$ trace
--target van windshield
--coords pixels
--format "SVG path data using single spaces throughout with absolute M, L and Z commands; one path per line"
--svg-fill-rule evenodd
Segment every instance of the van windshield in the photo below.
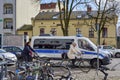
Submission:
M 78 44 L 79 48 L 91 51 L 95 51 L 92 45 L 92 44 L 89 43 L 89 41 L 83 39 L 79 39 L 78 42 Z

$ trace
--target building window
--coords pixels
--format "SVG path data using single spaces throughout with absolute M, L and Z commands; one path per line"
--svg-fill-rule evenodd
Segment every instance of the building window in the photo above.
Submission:
M 56 34 L 56 28 L 51 28 L 50 33 L 51 31 L 51 34 L 55 36 Z
M 80 28 L 76 28 L 76 34 L 81 34 L 81 32 Z
M 90 38 L 94 38 L 94 30 L 95 29 L 91 28 L 89 30 L 89 36 Z
M 24 32 L 24 35 L 28 35 L 28 32 Z
M 13 5 L 11 4 L 5 4 L 3 8 L 4 8 L 4 14 L 13 14 Z
M 108 37 L 108 32 L 107 28 L 103 28 L 102 31 L 102 37 L 104 38 Z
M 45 29 L 44 28 L 40 28 L 40 35 L 45 34 Z
M 4 19 L 4 27 L 2 28 L 7 29 L 13 29 L 13 20 L 11 19 Z

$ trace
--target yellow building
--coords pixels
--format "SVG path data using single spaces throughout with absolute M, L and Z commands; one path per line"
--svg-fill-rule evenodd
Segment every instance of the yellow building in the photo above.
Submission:
M 24 42 L 30 41 L 29 40 L 33 35 L 33 26 L 31 25 L 23 25 L 21 28 L 17 29 L 17 34 L 22 35 L 24 35 Z
M 30 33 L 32 34 L 27 34 L 31 37 L 32 36 L 37 36 L 43 34 L 50 34 L 58 36 L 63 36 L 62 29 L 61 31 L 60 21 L 57 15 L 60 13 L 56 12 L 41 12 L 34 18 L 32 18 L 32 24 L 33 28 L 31 32 Z M 90 20 L 89 16 L 86 16 L 86 12 L 84 11 L 76 11 L 72 13 L 69 26 L 69 31 L 68 29 L 69 36 L 73 36 L 78 34 L 82 34 L 83 36 L 87 37 L 92 40 L 96 45 L 97 42 L 97 34 L 94 30 L 93 27 L 89 26 L 88 27 L 88 22 L 89 24 Z M 115 24 L 117 23 L 113 24 L 109 23 L 111 24 L 106 24 L 101 34 L 101 44 L 102 44 L 104 40 L 107 44 L 111 45 L 116 46 L 116 28 Z M 19 31 L 18 29 L 19 32 L 18 33 L 20 34 L 24 32 L 23 30 Z M 84 16 L 84 20 L 83 18 Z M 94 25 L 93 23 L 92 25 Z
M 32 18 L 33 32 L 33 36 L 44 34 L 51 34 L 59 36 L 63 36 L 62 29 L 61 31 L 60 21 L 57 15 L 59 14 L 56 12 L 41 12 L 34 18 Z M 77 34 L 81 34 L 86 37 L 90 38 L 96 45 L 97 41 L 97 34 L 94 30 L 93 27 L 87 25 L 86 23 L 88 23 L 90 21 L 89 16 L 84 15 L 87 13 L 85 11 L 79 12 L 81 11 L 76 11 L 72 13 L 70 22 L 69 27 L 69 36 L 72 36 Z M 116 28 L 115 24 L 117 23 L 113 24 L 109 23 L 111 24 L 106 24 L 101 34 L 101 44 L 102 44 L 104 40 L 107 44 L 111 45 L 116 46 Z M 86 19 L 83 19 L 83 17 L 86 17 Z

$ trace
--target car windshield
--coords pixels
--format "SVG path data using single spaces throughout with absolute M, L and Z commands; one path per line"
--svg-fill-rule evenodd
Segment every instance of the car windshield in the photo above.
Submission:
M 0 48 L 0 53 L 6 53 L 6 51 L 5 50 L 1 50 Z
M 103 46 L 103 49 L 112 49 L 112 46 Z

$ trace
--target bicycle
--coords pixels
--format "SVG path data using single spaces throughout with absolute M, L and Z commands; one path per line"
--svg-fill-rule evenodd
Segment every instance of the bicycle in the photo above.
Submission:
M 73 78 L 70 70 L 69 67 L 64 66 L 60 66 L 63 68 L 67 70 L 67 75 L 63 75 L 58 79 L 61 80 L 74 80 L 74 78 Z
M 8 63 L 13 62 L 13 61 L 8 59 L 3 56 L 4 58 L 4 60 L 0 62 L 1 69 L 0 70 L 1 70 L 0 73 L 0 80 L 12 80 L 12 76 L 14 75 L 11 70 L 9 70 L 7 69 Z
M 58 63 L 51 62 L 49 58 L 40 58 L 40 57 L 38 57 L 38 62 L 40 60 L 40 63 L 42 65 L 42 68 L 40 68 L 41 71 L 40 72 L 42 72 L 41 76 L 42 77 L 41 80 L 73 80 L 72 75 L 70 70 L 69 67 L 62 65 L 59 64 L 59 62 Z M 60 74 L 61 71 L 63 71 L 63 74 L 62 75 L 57 75 L 55 74 L 55 69 L 57 66 L 60 70 L 59 74 Z M 59 78 L 56 79 L 56 76 L 58 77 L 59 76 Z M 41 61 L 41 59 L 43 60 Z M 64 72 L 66 72 L 64 73 Z M 66 74 L 65 73 L 66 73 Z
M 48 74 L 49 75 L 49 79 L 47 79 L 47 80 L 74 80 L 72 76 L 72 74 L 69 67 L 68 66 L 60 65 L 59 62 L 58 63 L 54 63 L 54 62 L 48 62 L 46 63 L 47 66 L 46 67 L 49 69 L 47 71 L 49 71 Z M 55 72 L 57 67 L 57 72 L 58 72 L 58 74 Z M 60 70 L 58 70 L 59 68 Z M 46 79 L 45 79 L 46 80 Z
M 91 69 L 91 65 L 90 65 L 89 61 L 85 60 L 81 58 L 77 59 L 76 59 L 75 63 L 75 67 L 79 68 L 82 72 L 88 73 Z M 72 66 L 72 60 L 70 59 L 64 59 L 61 61 L 62 62 L 58 64 L 69 66 L 68 67 Z
M 15 72 L 12 73 L 14 73 L 14 77 L 11 78 L 14 80 L 14 79 L 17 80 L 34 80 L 37 74 L 38 73 L 34 73 L 39 71 L 36 70 L 39 70 L 39 66 L 38 68 L 37 65 L 34 65 L 34 62 L 30 62 L 26 63 L 27 62 L 21 62 L 23 63 L 19 63 L 15 64 L 17 65 Z
M 14 76 L 13 75 L 11 80 L 54 80 L 50 78 L 52 77 L 49 75 L 49 74 L 52 69 L 49 69 L 46 63 L 47 63 L 47 60 L 41 60 L 43 61 L 39 60 L 35 60 L 37 61 L 29 62 L 17 62 L 16 67 L 16 68 L 15 72 L 12 72 L 8 74 L 11 75 L 13 74 Z

